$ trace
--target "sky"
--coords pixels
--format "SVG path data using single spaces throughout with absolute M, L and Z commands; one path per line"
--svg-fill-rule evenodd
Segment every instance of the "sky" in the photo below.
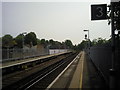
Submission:
M 14 0 L 4 0 L 2 3 L 2 36 L 9 34 L 15 37 L 21 33 L 25 32 L 29 33 L 30 32 L 35 32 L 37 36 L 37 38 L 42 39 L 50 40 L 51 39 L 62 42 L 63 41 L 67 40 L 65 39 L 70 39 L 73 43 L 74 44 L 79 44 L 83 39 L 84 41 L 84 35 L 88 33 L 87 32 L 83 32 L 83 30 L 89 30 L 90 34 L 90 39 L 92 40 L 97 38 L 100 37 L 108 39 L 110 38 L 111 31 L 110 27 L 112 26 L 108 25 L 108 20 L 103 20 L 91 21 L 91 5 L 96 4 L 105 4 L 109 2 L 108 0 L 105 0 L 97 2 L 96 0 L 91 0 L 91 2 L 87 1 L 88 0 L 74 1 L 76 0 L 69 2 L 71 1 L 64 0 L 67 2 L 62 1 L 56 2 L 53 0 L 51 1 L 47 0 L 39 2 L 32 1 L 28 0 L 25 2 L 18 2 Z M 1 8 L 1 3 L 0 6 Z

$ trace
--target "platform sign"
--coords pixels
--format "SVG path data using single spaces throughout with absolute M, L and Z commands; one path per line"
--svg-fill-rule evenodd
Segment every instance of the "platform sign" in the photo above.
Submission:
M 107 4 L 101 4 L 97 5 L 91 5 L 91 20 L 103 20 L 107 19 Z

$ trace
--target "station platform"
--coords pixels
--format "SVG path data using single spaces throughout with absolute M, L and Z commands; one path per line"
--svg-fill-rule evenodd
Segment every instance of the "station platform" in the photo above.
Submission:
M 104 81 L 100 76 L 98 72 L 91 61 L 88 57 L 88 55 L 83 51 L 81 52 L 80 52 L 72 62 L 59 74 L 56 78 L 47 88 L 47 90 L 55 90 L 57 88 L 59 89 L 60 87 L 60 90 L 64 89 L 65 90 L 66 88 L 69 89 L 76 89 L 81 90 L 85 88 L 92 88 L 90 89 L 96 88 L 94 89 L 98 88 L 96 89 L 100 88 L 104 88 L 105 86 Z
M 19 60 L 10 61 L 8 62 L 0 63 L 0 68 L 4 68 L 12 66 L 21 64 L 30 62 L 38 60 L 47 58 L 59 55 L 66 53 L 69 53 L 67 52 L 60 52 L 62 53 L 57 53 L 48 55 L 42 56 L 31 58 Z

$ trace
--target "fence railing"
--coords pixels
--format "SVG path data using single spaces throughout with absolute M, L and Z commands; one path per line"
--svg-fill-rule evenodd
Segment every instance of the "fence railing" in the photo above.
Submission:
M 107 44 L 104 45 L 94 46 L 89 49 L 87 49 L 87 52 L 92 61 L 95 65 L 100 71 L 104 77 L 105 80 L 108 85 L 109 81 L 110 71 L 109 71 L 112 67 L 112 48 L 110 44 L 106 45 Z M 117 48 L 115 53 L 116 61 L 116 68 L 120 69 L 118 68 L 120 68 L 120 59 L 119 61 L 120 57 L 120 49 Z
M 39 50 L 29 49 L 30 50 L 17 49 L 3 49 L 1 50 L 2 52 L 2 62 L 14 60 L 24 59 L 27 58 L 39 56 L 46 55 L 48 54 L 48 50 L 44 49 L 46 50 L 37 51 Z
M 40 50 L 34 49 L 0 49 L 2 53 L 2 60 L 0 62 L 4 62 L 16 60 L 25 59 L 39 56 L 44 56 L 45 55 L 58 53 L 72 51 L 68 49 L 44 49 Z

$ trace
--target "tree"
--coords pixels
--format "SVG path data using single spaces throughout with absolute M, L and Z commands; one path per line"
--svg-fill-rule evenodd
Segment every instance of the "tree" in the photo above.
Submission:
M 93 39 L 92 43 L 92 47 L 94 45 L 99 45 L 104 44 L 108 42 L 109 42 L 109 41 L 100 37 L 97 39 Z
M 77 45 L 79 46 L 77 46 L 79 50 L 82 50 L 86 48 L 88 44 L 88 41 L 83 40 L 80 44 Z
M 41 44 L 41 40 L 37 38 L 37 44 Z
M 23 34 L 19 34 L 15 39 L 16 43 L 17 43 L 17 47 L 22 48 L 23 46 L 23 41 L 24 35 Z
M 52 39 L 50 39 L 49 42 L 51 45 L 55 44 L 55 41 Z
M 65 42 L 60 43 L 62 44 L 62 48 L 65 49 L 67 48 Z
M 25 44 L 29 44 L 31 48 L 32 44 L 33 46 L 37 45 L 37 38 L 35 33 L 33 32 L 31 32 L 27 34 L 24 39 L 25 39 Z
M 71 40 L 65 40 L 65 46 L 66 44 L 67 48 L 72 49 L 73 48 L 73 44 Z
M 10 35 L 8 34 L 2 37 L 2 46 L 5 47 L 13 47 L 15 43 L 14 42 L 13 37 Z
M 92 46 L 97 44 L 97 39 L 93 39 L 91 43 Z
M 48 39 L 47 41 L 46 39 L 46 45 L 50 44 L 49 43 Z
M 46 46 L 46 40 L 45 39 L 41 39 L 41 44 L 45 46 Z
M 98 40 L 97 44 L 102 44 L 106 43 L 106 39 L 100 38 L 98 38 Z
M 55 41 L 55 45 L 53 46 L 57 49 L 60 49 L 61 47 L 61 43 L 57 41 Z

